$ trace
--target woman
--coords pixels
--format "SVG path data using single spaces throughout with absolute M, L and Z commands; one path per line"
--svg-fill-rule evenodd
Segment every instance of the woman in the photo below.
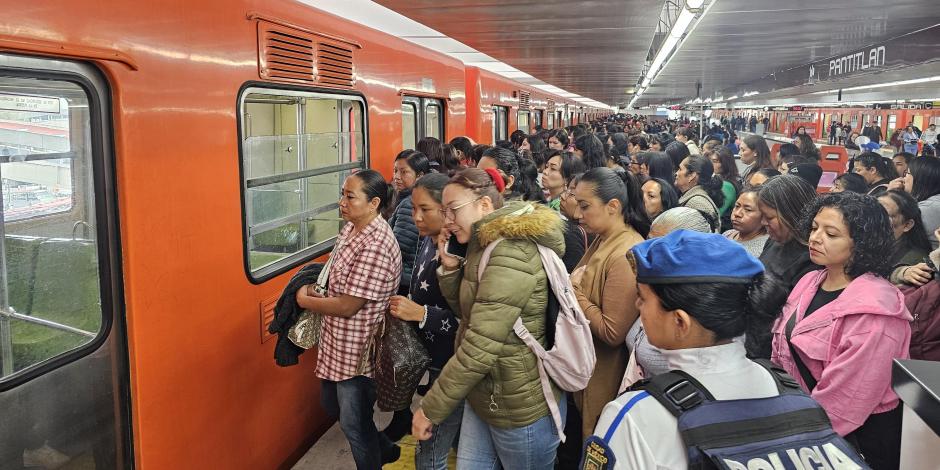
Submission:
M 705 154 L 712 163 L 714 174 L 720 176 L 722 180 L 722 192 L 725 198 L 725 202 L 719 207 L 719 211 L 723 228 L 731 223 L 730 219 L 731 211 L 740 189 L 739 183 L 740 177 L 734 157 L 730 150 L 726 147 L 720 146 Z
M 876 197 L 888 190 L 888 183 L 897 177 L 894 171 L 893 163 L 879 154 L 872 152 L 866 152 L 856 156 L 854 164 L 854 172 L 862 176 L 868 185 L 868 189 L 867 194 L 871 196 Z
M 933 249 L 938 249 L 938 241 L 934 233 L 940 226 L 940 159 L 932 157 L 915 158 L 909 166 L 907 174 L 891 182 L 891 189 L 902 189 L 912 195 L 918 202 L 921 213 L 922 221 Z
M 759 206 L 757 190 L 752 188 L 743 190 L 735 202 L 731 217 L 733 229 L 723 232 L 724 236 L 743 245 L 749 254 L 757 258 L 763 251 L 768 239 L 766 229 L 762 223 L 762 216 Z
M 771 156 L 770 150 L 764 138 L 757 135 L 748 135 L 740 144 L 740 158 L 742 163 L 749 166 L 744 171 L 742 175 L 743 180 L 747 181 L 752 173 L 764 169 L 774 169 L 774 165 Z
M 573 153 L 577 156 L 582 159 L 588 169 L 607 166 L 607 162 L 608 158 L 603 143 L 592 134 L 585 134 L 575 139 Z
M 835 193 L 846 191 L 849 191 L 864 194 L 868 192 L 868 187 L 866 181 L 861 175 L 854 173 L 845 173 L 835 178 L 830 192 Z
M 435 171 L 446 172 L 444 148 L 441 141 L 434 137 L 426 137 L 419 140 L 416 145 L 416 150 L 426 156 L 429 161 L 431 168 L 435 170 Z
M 719 400 L 773 397 L 779 394 L 775 379 L 763 367 L 747 359 L 744 342 L 736 338 L 767 329 L 786 299 L 786 293 L 764 273 L 764 267 L 739 245 L 720 236 L 683 230 L 638 244 L 631 251 L 638 287 L 637 307 L 649 342 L 661 352 L 668 370 L 680 370 L 692 376 Z M 604 438 L 611 450 L 618 469 L 688 469 L 688 454 L 674 415 L 645 391 L 629 391 L 605 406 L 593 435 Z
M 900 136 L 903 143 L 903 151 L 914 155 L 918 155 L 918 146 L 919 136 L 914 130 L 912 126 L 907 126 L 904 131 Z
M 339 207 L 341 216 L 345 222 L 332 253 L 327 296 L 320 296 L 309 284 L 299 288 L 295 299 L 301 308 L 317 312 L 323 316 L 315 375 L 321 379 L 320 404 L 329 414 L 338 418 L 343 432 L 350 444 L 352 455 L 358 469 L 380 469 L 382 464 L 397 461 L 401 450 L 376 429 L 373 420 L 373 409 L 375 402 L 374 361 L 374 341 L 383 321 L 391 298 L 398 288 L 401 276 L 401 253 L 391 228 L 379 214 L 392 198 L 392 188 L 377 171 L 363 170 L 348 176 L 343 184 Z
M 417 332 L 417 336 L 431 357 L 431 362 L 428 368 L 429 386 L 436 380 L 447 361 L 453 356 L 458 320 L 440 291 L 436 272 L 439 265 L 437 253 L 437 238 L 443 227 L 441 196 L 443 190 L 449 179 L 446 175 L 436 173 L 423 176 L 416 182 L 412 193 L 413 205 L 413 218 L 421 237 L 414 273 L 407 297 L 394 295 L 390 300 L 390 313 L 397 318 L 410 322 Z M 463 408 L 459 407 L 432 430 L 431 440 L 419 442 L 415 454 L 415 469 L 430 470 L 446 469 L 448 454 L 459 432 Z M 392 422 L 400 420 L 399 413 L 407 418 L 406 433 L 410 428 L 412 418 L 410 409 L 405 412 L 396 412 Z
M 512 331 L 513 324 L 518 317 L 537 341 L 544 342 L 546 306 L 550 288 L 537 251 L 536 242 L 561 254 L 564 248 L 561 220 L 554 211 L 542 205 L 528 202 L 513 202 L 503 205 L 504 181 L 496 170 L 465 169 L 455 175 L 443 190 L 444 228 L 438 238 L 440 261 L 438 275 L 441 291 L 460 318 L 454 357 L 448 362 L 414 414 L 412 432 L 419 441 L 430 439 L 433 425 L 440 425 L 465 400 L 457 460 L 458 468 L 519 468 L 552 469 L 559 440 L 546 400 L 557 400 L 563 417 L 566 405 L 561 392 L 554 387 L 549 398 L 543 394 L 534 354 Z M 477 269 L 485 246 L 500 238 L 505 239 L 497 245 L 482 276 L 478 280 Z M 465 259 L 447 253 L 447 244 L 452 235 L 458 243 L 468 245 Z
M 648 140 L 649 144 L 649 151 L 654 152 L 659 152 L 663 151 L 662 141 L 659 137 L 655 136 L 650 136 Z
M 931 246 L 922 222 L 920 210 L 915 199 L 906 192 L 898 190 L 889 190 L 878 197 L 878 201 L 885 209 L 888 215 L 894 238 L 894 242 L 889 261 L 893 270 L 889 279 L 896 285 L 909 284 L 919 286 L 924 284 L 933 278 L 933 271 L 924 264 L 923 269 L 918 265 L 927 257 L 931 250 Z
M 814 163 L 820 160 L 819 150 L 818 149 L 810 136 L 806 134 L 801 134 L 794 139 L 794 143 L 799 149 L 804 158 Z
M 568 148 L 570 142 L 568 134 L 566 133 L 564 129 L 555 129 L 550 132 L 548 142 L 548 147 L 555 150 L 564 151 Z
M 665 152 L 671 160 L 675 168 L 678 168 L 682 161 L 691 154 L 689 149 L 683 142 L 675 141 L 666 146 Z
M 696 132 L 689 127 L 682 127 L 676 131 L 675 136 L 676 141 L 684 144 L 689 152 L 690 155 L 701 155 L 701 152 L 696 142 L 697 138 Z
M 848 137 L 845 142 L 844 147 L 848 150 L 860 150 L 860 148 L 856 142 L 860 134 L 851 130 L 851 127 L 847 126 L 846 127 L 847 130 L 845 132 Z
M 800 125 L 794 133 L 792 137 L 794 138 L 794 140 L 800 135 L 806 135 L 806 133 L 805 126 Z
M 631 155 L 636 155 L 641 152 L 645 152 L 649 150 L 650 146 L 648 141 L 645 136 L 638 135 L 634 135 L 629 138 L 627 146 L 628 154 Z
M 663 212 L 652 221 L 649 234 L 649 238 L 656 238 L 664 236 L 677 230 L 690 230 L 705 233 L 715 233 L 719 227 L 719 222 L 715 219 L 711 218 L 710 214 L 697 209 L 682 206 L 678 206 Z
M 470 138 L 464 136 L 460 136 L 452 139 L 449 144 L 453 146 L 455 150 L 460 167 L 465 168 L 475 166 L 471 156 L 474 143 Z
M 547 148 L 541 138 L 537 135 L 533 134 L 525 137 L 519 149 L 520 151 L 524 150 L 528 150 L 533 154 L 539 154 L 547 150 Z
M 632 176 L 628 175 L 621 176 L 607 169 L 596 168 L 586 172 L 581 178 L 574 195 L 579 205 L 582 226 L 597 237 L 588 248 L 575 271 L 571 275 L 572 285 L 579 304 L 590 324 L 597 361 L 594 374 L 584 390 L 572 394 L 570 398 L 576 408 L 570 408 L 566 426 L 566 443 L 560 451 L 560 460 L 575 460 L 561 457 L 571 454 L 580 455 L 582 436 L 590 435 L 605 404 L 616 396 L 630 353 L 624 346 L 627 334 L 637 319 L 635 290 L 636 280 L 625 256 L 631 247 L 643 241 L 650 227 L 638 195 L 639 191 Z
M 873 469 L 898 469 L 899 463 L 901 428 L 901 409 L 898 398 L 891 387 L 892 359 L 908 357 L 911 318 L 900 292 L 884 278 L 891 268 L 884 253 L 890 252 L 893 241 L 888 215 L 874 199 L 854 193 L 826 194 L 806 208 L 808 217 L 802 221 L 801 232 L 808 234 L 811 261 L 826 268 L 806 274 L 790 294 L 786 307 L 773 328 L 773 360 L 801 383 L 826 411 L 836 432 L 855 444 Z
M 398 203 L 389 220 L 390 225 L 398 243 L 402 257 L 402 273 L 399 294 L 403 294 L 408 292 L 418 244 L 418 230 L 412 218 L 412 203 L 411 192 L 416 180 L 431 171 L 428 159 L 424 154 L 411 150 L 404 150 L 396 156 L 393 168 L 393 177 L 392 182 L 397 194 Z
M 568 190 L 571 179 L 576 175 L 583 173 L 585 169 L 582 161 L 569 152 L 557 154 L 550 158 L 543 175 L 543 184 L 551 195 L 548 206 L 556 210 L 560 210 L 563 198 L 575 199 L 571 195 L 572 190 Z M 587 248 L 587 233 L 579 224 L 577 220 L 561 214 L 566 221 L 565 228 L 565 253 L 562 259 L 569 273 L 573 271 Z
M 804 163 L 806 160 L 798 146 L 791 143 L 787 143 L 781 145 L 778 151 L 777 158 L 777 167 L 776 169 L 782 173 L 786 173 L 789 169 L 794 167 L 799 164 Z
M 517 182 L 521 177 L 519 166 L 519 162 L 515 152 L 505 149 L 497 147 L 492 147 L 483 152 L 483 154 L 476 167 L 484 170 L 489 169 L 495 169 L 501 172 L 505 180 L 504 197 L 509 200 L 522 200 L 523 194 L 517 190 Z
M 719 207 L 723 205 L 725 196 L 722 191 L 722 181 L 720 177 L 713 175 L 713 165 L 708 158 L 698 155 L 692 155 L 683 160 L 675 177 L 675 186 L 682 195 L 678 202 L 680 206 L 689 207 L 702 211 L 715 220 L 720 220 Z
M 665 211 L 678 206 L 678 195 L 673 186 L 668 182 L 658 178 L 654 178 L 646 181 L 641 187 L 643 198 L 645 211 L 649 219 L 653 220 Z

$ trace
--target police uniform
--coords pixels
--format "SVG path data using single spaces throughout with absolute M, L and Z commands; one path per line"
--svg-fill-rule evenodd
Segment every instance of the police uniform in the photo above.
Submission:
M 680 434 L 676 417 L 646 391 L 632 391 L 623 394 L 605 406 L 592 436 L 586 440 L 581 467 L 590 470 L 613 469 L 682 469 L 688 466 L 687 447 Z M 630 258 L 637 275 L 637 283 L 656 284 L 713 281 L 718 282 L 749 283 L 764 270 L 762 265 L 739 245 L 721 237 L 680 230 L 659 239 L 649 240 L 632 248 Z M 702 348 L 661 351 L 669 370 L 681 370 L 695 378 L 718 400 L 777 397 L 779 392 L 776 380 L 766 368 L 747 359 L 742 336 L 725 344 Z M 693 258 L 700 261 L 696 263 L 683 262 Z
M 588 445 L 583 460 L 585 469 L 687 469 L 687 449 L 678 431 L 676 418 L 655 399 L 646 392 L 626 392 L 606 405 L 597 424 L 594 435 L 600 438 L 608 449 L 603 449 L 601 444 Z M 719 400 L 772 397 L 779 395 L 775 380 L 767 370 L 746 358 L 744 343 L 739 339 L 727 344 L 703 348 L 676 350 L 661 350 L 672 370 L 683 370 L 698 380 Z M 602 465 L 612 461 L 614 465 Z

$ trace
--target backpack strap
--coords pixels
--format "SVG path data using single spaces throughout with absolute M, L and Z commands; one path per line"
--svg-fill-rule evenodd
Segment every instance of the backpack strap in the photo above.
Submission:
M 676 417 L 706 401 L 715 401 L 714 396 L 699 382 L 692 376 L 681 370 L 676 370 L 658 375 L 642 381 L 635 385 L 630 389 L 641 389 L 646 391 L 658 401 L 672 414 Z
M 770 373 L 776 384 L 780 395 L 796 393 L 803 393 L 802 389 L 797 381 L 791 376 L 781 367 L 766 359 L 760 358 L 762 359 L 753 359 L 752 361 L 761 366 Z

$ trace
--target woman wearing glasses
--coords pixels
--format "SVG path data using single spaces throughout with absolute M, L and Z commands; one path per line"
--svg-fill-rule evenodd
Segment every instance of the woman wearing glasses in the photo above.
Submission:
M 545 314 L 550 287 L 535 244 L 548 247 L 560 255 L 564 250 L 562 221 L 556 212 L 541 204 L 529 202 L 503 203 L 504 181 L 498 171 L 473 168 L 459 171 L 443 190 L 444 228 L 438 238 L 439 261 L 438 278 L 441 292 L 460 317 L 455 354 L 447 363 L 414 415 L 412 433 L 421 441 L 432 438 L 432 426 L 441 424 L 465 401 L 458 448 L 457 468 L 513 468 L 552 469 L 560 435 L 550 414 L 547 400 L 555 400 L 564 419 L 567 403 L 558 388 L 548 398 L 542 392 L 534 354 L 512 332 L 513 323 L 519 318 L 537 340 L 545 343 Z M 485 246 L 500 238 L 481 277 L 476 273 Z M 448 245 L 456 242 L 467 245 L 466 257 L 462 259 L 448 252 Z

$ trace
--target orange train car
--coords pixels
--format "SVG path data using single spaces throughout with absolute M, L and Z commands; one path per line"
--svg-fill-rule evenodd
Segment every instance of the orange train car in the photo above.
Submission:
M 390 176 L 393 155 L 422 137 L 469 135 L 485 143 L 493 138 L 493 106 L 507 106 L 506 130 L 535 125 L 533 112 L 547 128 L 567 123 L 608 113 L 464 65 L 454 59 L 292 1 L 119 2 L 110 0 L 62 2 L 39 0 L 7 11 L 0 23 L 0 165 L 2 214 L 0 244 L 0 469 L 71 460 L 78 468 L 274 468 L 290 466 L 333 422 L 319 408 L 319 382 L 313 375 L 316 351 L 304 353 L 298 366 L 280 369 L 271 358 L 276 340 L 265 332 L 279 293 L 298 266 L 327 252 L 341 224 L 336 207 L 342 178 L 359 168 L 372 167 Z

